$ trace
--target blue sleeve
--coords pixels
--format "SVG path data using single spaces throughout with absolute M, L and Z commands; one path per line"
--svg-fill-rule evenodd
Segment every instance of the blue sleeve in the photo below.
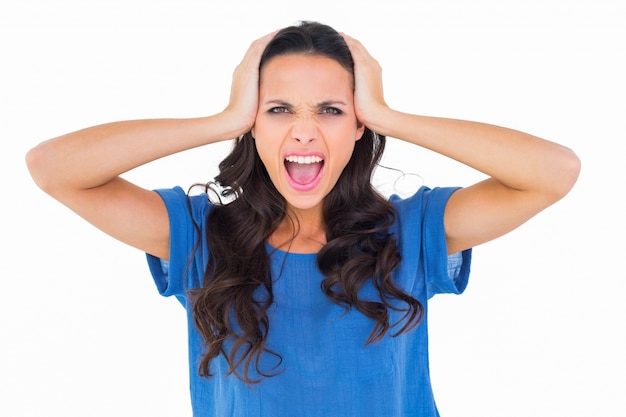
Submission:
M 422 233 L 424 256 L 423 258 L 427 281 L 427 289 L 429 298 L 436 294 L 446 293 L 459 294 L 463 293 L 468 283 L 471 260 L 471 249 L 457 254 L 448 255 L 443 218 L 446 205 L 450 197 L 459 188 L 436 188 L 430 191 L 425 203 Z
M 459 188 L 437 188 L 431 189 L 423 187 L 414 195 L 404 200 L 394 195 L 390 201 L 395 205 L 398 212 L 399 241 L 403 258 L 403 272 L 416 278 L 417 282 L 405 284 L 407 288 L 412 288 L 417 291 L 424 286 L 425 296 L 429 298 L 438 293 L 446 293 L 461 294 L 466 288 L 469 276 L 471 260 L 471 249 L 448 256 L 443 218 L 446 205 L 450 197 Z
M 179 186 L 171 189 L 156 190 L 165 203 L 168 213 L 170 229 L 170 253 L 168 262 L 147 253 L 147 261 L 159 293 L 164 296 L 175 296 L 181 300 L 185 297 L 187 289 L 197 285 L 203 271 L 203 261 L 205 257 L 202 251 L 204 244 L 199 239 L 208 207 L 206 195 L 190 197 Z

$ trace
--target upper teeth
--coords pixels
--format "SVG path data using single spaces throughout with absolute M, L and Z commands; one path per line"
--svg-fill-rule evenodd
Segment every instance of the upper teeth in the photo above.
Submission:
M 321 158 L 317 156 L 299 156 L 291 155 L 287 157 L 286 156 L 286 161 L 294 163 L 302 164 L 306 164 L 317 163 L 322 162 L 322 158 Z

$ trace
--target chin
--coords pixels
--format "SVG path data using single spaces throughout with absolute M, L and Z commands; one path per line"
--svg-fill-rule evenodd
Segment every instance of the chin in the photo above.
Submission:
M 325 197 L 325 195 L 311 195 L 307 196 L 303 195 L 295 195 L 293 191 L 287 194 L 281 193 L 285 199 L 289 208 L 297 210 L 309 210 L 317 208 L 321 208 Z
M 322 206 L 323 199 L 319 199 L 311 200 L 304 201 L 303 199 L 287 199 L 287 204 L 290 208 L 298 210 L 309 210 L 317 208 Z

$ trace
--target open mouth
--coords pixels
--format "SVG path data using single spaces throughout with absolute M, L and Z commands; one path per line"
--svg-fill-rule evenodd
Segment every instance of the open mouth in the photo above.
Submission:
M 285 158 L 284 164 L 287 172 L 292 184 L 298 188 L 313 188 L 319 181 L 324 164 L 324 160 L 320 156 L 314 155 L 308 155 L 304 156 L 300 155 L 290 155 Z

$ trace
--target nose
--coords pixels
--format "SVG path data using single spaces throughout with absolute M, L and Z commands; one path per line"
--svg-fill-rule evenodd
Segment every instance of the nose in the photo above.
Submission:
M 298 117 L 294 122 L 291 131 L 291 137 L 297 141 L 303 144 L 307 144 L 317 139 L 318 134 L 318 130 L 314 120 L 310 117 Z

